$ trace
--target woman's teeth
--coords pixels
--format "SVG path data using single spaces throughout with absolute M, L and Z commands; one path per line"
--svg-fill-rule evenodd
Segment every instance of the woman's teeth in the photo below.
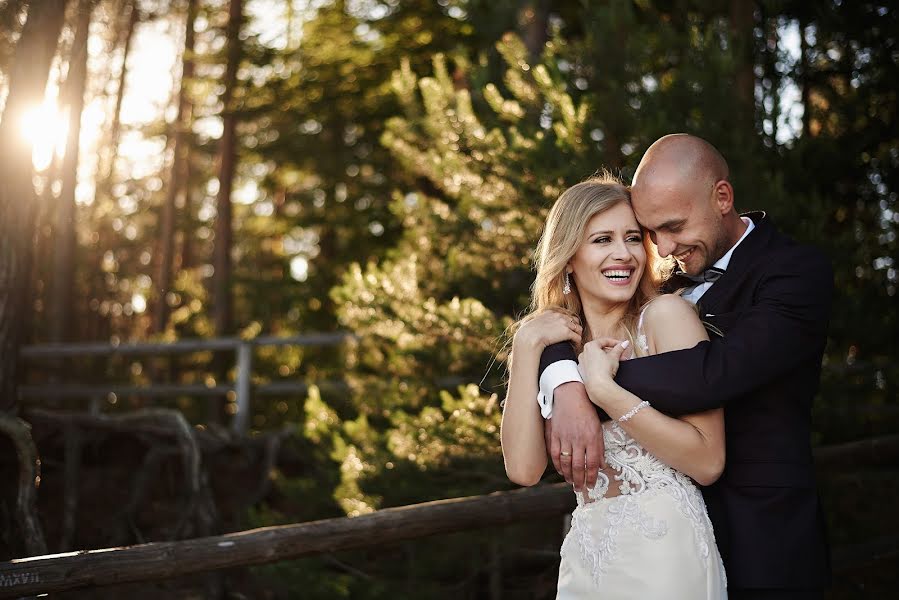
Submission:
M 624 281 L 630 278 L 632 271 L 628 270 L 610 270 L 603 273 L 605 277 L 613 281 L 619 282 Z

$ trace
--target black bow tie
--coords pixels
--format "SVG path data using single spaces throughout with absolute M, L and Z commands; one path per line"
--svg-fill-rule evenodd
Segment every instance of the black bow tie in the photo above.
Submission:
M 678 266 L 675 270 L 674 275 L 677 276 L 683 277 L 691 281 L 695 284 L 700 284 L 705 282 L 709 282 L 711 283 L 717 281 L 725 272 L 726 270 L 715 267 L 711 267 L 698 275 L 694 276 L 688 275 L 682 271 Z

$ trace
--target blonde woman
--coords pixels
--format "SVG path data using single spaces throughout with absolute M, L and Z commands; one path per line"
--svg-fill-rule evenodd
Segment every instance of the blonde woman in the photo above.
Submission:
M 537 484 L 547 465 L 543 416 L 535 400 L 540 356 L 545 346 L 569 339 L 580 353 L 579 367 L 592 402 L 614 408 L 603 426 L 605 454 L 595 487 L 577 495 L 578 505 L 572 516 L 572 527 L 562 546 L 557 598 L 563 600 L 587 598 L 669 598 L 726 599 L 725 574 L 703 500 L 693 481 L 706 486 L 717 480 L 724 466 L 724 432 L 722 409 L 675 419 L 658 412 L 615 384 L 613 379 L 621 353 L 642 356 L 692 347 L 708 337 L 693 307 L 676 295 L 658 295 L 651 257 L 656 256 L 633 215 L 628 188 L 609 175 L 588 179 L 566 190 L 551 208 L 536 255 L 537 275 L 533 286 L 531 312 L 516 325 L 509 364 L 510 376 L 501 430 L 502 449 L 508 478 L 521 485 Z

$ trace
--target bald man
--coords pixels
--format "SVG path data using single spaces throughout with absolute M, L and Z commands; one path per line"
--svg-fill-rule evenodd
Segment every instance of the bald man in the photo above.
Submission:
M 692 135 L 678 134 L 661 137 L 645 153 L 633 178 L 632 199 L 634 210 L 663 257 L 673 256 L 678 266 L 662 291 L 678 291 L 698 306 L 701 318 L 715 335 L 693 348 L 622 362 L 615 381 L 665 414 L 677 416 L 724 407 L 727 463 L 720 479 L 703 491 L 727 573 L 730 599 L 821 598 L 830 578 L 829 558 L 815 481 L 810 440 L 812 401 L 817 391 L 832 296 L 832 270 L 827 260 L 817 251 L 797 243 L 776 230 L 765 213 L 737 214 L 727 162 L 710 143 Z M 578 488 L 594 486 L 597 472 L 584 466 L 600 463 L 603 452 L 600 419 L 581 382 L 570 343 L 549 346 L 541 359 L 539 400 L 551 417 L 547 422 L 547 443 L 555 467 Z

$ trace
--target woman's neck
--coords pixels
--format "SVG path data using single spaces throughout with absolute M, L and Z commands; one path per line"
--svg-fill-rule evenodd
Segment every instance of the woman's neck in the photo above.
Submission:
M 627 303 L 609 305 L 605 303 L 586 301 L 582 300 L 582 305 L 587 324 L 592 339 L 604 337 L 620 338 L 623 334 L 622 323 L 627 310 Z

